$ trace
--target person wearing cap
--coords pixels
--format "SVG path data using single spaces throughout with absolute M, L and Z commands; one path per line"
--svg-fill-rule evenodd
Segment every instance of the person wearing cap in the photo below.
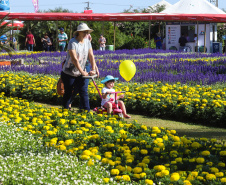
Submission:
M 105 36 L 104 38 L 102 34 L 101 33 L 99 40 L 98 41 L 100 45 L 100 50 L 103 51 L 105 50 L 105 48 L 106 44 L 105 46 L 106 41 Z
M 154 41 L 156 44 L 156 49 L 162 49 L 162 41 L 163 41 L 161 37 L 161 33 L 159 32 L 157 33 L 156 34 L 156 38 L 155 36 Z
M 107 113 L 110 114 L 111 114 L 113 107 L 114 109 L 115 103 L 115 95 L 110 93 L 116 91 L 113 89 L 115 81 L 119 79 L 114 77 L 110 75 L 107 75 L 104 80 L 101 81 L 101 83 L 105 84 L 105 86 L 102 90 L 102 97 L 101 106 L 107 109 Z M 119 106 L 122 110 L 122 112 L 125 118 L 132 118 L 126 112 L 126 108 L 123 101 L 121 100 L 119 100 L 118 103 Z M 123 98 L 124 96 L 124 94 L 123 94 L 119 96 L 118 95 L 117 99 Z
M 67 39 L 68 41 L 68 36 L 67 35 L 64 31 L 64 28 L 60 28 L 60 33 L 58 35 L 58 39 L 60 52 L 64 51 L 66 45 Z
M 97 74 L 99 77 L 99 71 L 95 61 L 92 46 L 89 40 L 85 38 L 87 34 L 92 32 L 93 30 L 88 27 L 86 23 L 82 23 L 77 26 L 77 30 L 74 33 L 74 37 L 69 41 L 67 54 L 66 61 L 64 65 L 61 73 L 61 77 L 63 81 L 64 85 L 65 92 L 63 96 L 63 107 L 67 109 L 69 109 L 69 105 L 71 102 L 72 97 L 72 93 L 73 91 L 77 91 L 79 92 L 80 100 L 80 104 L 79 108 L 85 110 L 90 111 L 89 99 L 88 94 L 88 87 L 86 79 L 82 77 L 85 76 L 91 76 Z M 91 64 L 91 71 L 88 73 L 86 70 L 86 62 L 88 58 Z

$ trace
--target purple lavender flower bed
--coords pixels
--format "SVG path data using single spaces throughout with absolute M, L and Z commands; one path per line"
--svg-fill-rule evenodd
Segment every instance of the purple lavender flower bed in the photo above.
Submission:
M 119 70 L 120 61 L 125 60 L 131 60 L 136 64 L 137 71 L 134 77 L 131 81 L 134 82 L 138 82 L 142 83 L 149 82 L 161 81 L 165 83 L 173 83 L 180 82 L 184 84 L 204 84 L 209 85 L 217 83 L 226 83 L 226 58 L 221 54 L 212 54 L 188 53 L 181 53 L 177 52 L 169 53 L 169 51 L 149 49 L 135 49 L 133 50 L 118 50 L 114 52 L 112 51 L 94 51 L 96 60 L 100 73 L 100 78 L 110 74 L 117 77 L 122 81 L 126 81 L 119 74 Z M 47 74 L 56 75 L 60 75 L 61 69 L 61 63 L 66 57 L 66 52 L 62 53 L 58 52 L 52 53 L 42 53 L 27 55 L 16 55 L 11 58 L 12 59 L 24 58 L 26 65 L 16 65 L 0 67 L 0 70 L 6 71 L 10 70 L 15 71 L 25 71 L 31 73 Z M 39 59 L 44 59 L 47 63 L 42 65 L 38 63 Z M 0 59 L 9 59 L 9 56 L 1 56 Z M 205 57 L 205 61 L 201 59 Z M 195 61 L 191 61 L 191 59 L 195 59 Z M 218 58 L 214 60 L 213 58 Z M 188 60 L 183 61 L 184 59 Z

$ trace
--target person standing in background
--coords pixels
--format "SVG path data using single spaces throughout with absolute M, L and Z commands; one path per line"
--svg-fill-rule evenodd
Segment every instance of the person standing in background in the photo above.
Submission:
M 10 36 L 9 38 L 10 46 L 11 47 L 14 49 L 18 48 L 17 47 L 17 43 L 16 38 L 11 35 Z
M 195 52 L 199 51 L 198 50 L 197 41 L 197 34 L 194 34 L 194 38 L 193 42 L 195 43 Z
M 67 35 L 64 31 L 64 28 L 60 28 L 60 33 L 58 35 L 58 39 L 60 52 L 63 52 L 65 50 L 67 39 L 68 41 L 68 36 Z
M 185 36 L 183 32 L 180 38 L 179 37 L 179 42 L 180 46 L 179 51 L 181 51 L 185 52 L 186 50 L 185 51 L 185 46 L 187 42 L 187 38 L 186 40 Z
M 43 45 L 43 51 L 50 51 L 50 47 L 52 44 L 50 38 L 49 38 L 47 33 L 45 33 L 43 39 L 42 37 L 41 41 Z
M 27 36 L 26 35 L 25 46 L 27 46 L 28 51 L 33 51 L 33 47 L 35 46 L 35 40 L 34 36 L 29 29 Z
M 101 33 L 99 40 L 98 41 L 100 45 L 100 49 L 101 51 L 105 51 L 105 45 L 106 41 L 105 36 L 104 38 L 102 34 Z
M 162 49 L 162 41 L 163 41 L 161 37 L 161 33 L 159 32 L 157 33 L 156 34 L 156 38 L 155 36 L 154 41 L 156 44 L 156 49 Z

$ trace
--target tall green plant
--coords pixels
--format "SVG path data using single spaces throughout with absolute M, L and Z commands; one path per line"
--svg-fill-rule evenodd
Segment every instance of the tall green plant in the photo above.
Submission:
M 0 21 L 0 26 L 1 24 L 0 29 L 0 36 L 5 35 L 11 30 L 15 28 L 13 27 L 11 27 L 7 26 L 11 23 L 10 22 L 6 22 L 4 25 L 3 22 L 7 20 L 8 16 L 7 18 L 8 15 L 7 15 L 2 19 Z M 0 43 L 0 51 L 4 50 L 11 56 L 12 53 L 15 52 L 13 48 L 9 46 L 11 45 L 7 44 L 4 44 Z M 8 40 L 7 41 L 8 43 Z

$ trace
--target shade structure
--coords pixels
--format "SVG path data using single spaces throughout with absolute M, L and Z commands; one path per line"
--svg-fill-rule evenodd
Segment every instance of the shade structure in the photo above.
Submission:
M 208 22 L 225 23 L 226 21 L 226 14 L 199 14 L 165 13 L 110 13 L 100 14 L 92 13 L 88 14 L 82 13 L 11 13 L 9 14 L 5 12 L 0 12 L 0 18 L 2 18 L 7 15 L 7 19 L 9 20 L 16 19 L 22 21 L 36 20 L 37 21 L 58 21 L 93 21 L 110 21 L 114 22 L 119 21 L 170 21 L 180 21 L 178 22 L 186 21 L 195 22 L 199 21 Z
M 9 23 L 9 21 L 3 21 L 1 25 L 4 25 L 8 23 L 8 25 L 6 26 L 12 27 L 13 26 L 14 28 L 14 30 L 18 30 L 24 27 L 24 26 L 23 22 L 19 21 L 13 21 L 13 25 L 12 26 L 12 22 Z
M 209 1 L 205 0 L 181 0 L 179 1 L 170 7 L 167 8 L 160 13 L 177 13 L 182 14 L 180 13 L 189 14 L 225 14 L 225 12 L 212 4 Z

